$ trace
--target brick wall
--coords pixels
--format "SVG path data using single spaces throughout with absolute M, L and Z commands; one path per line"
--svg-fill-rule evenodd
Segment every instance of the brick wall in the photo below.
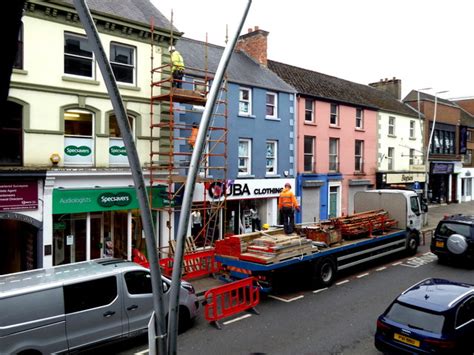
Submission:
M 248 33 L 240 36 L 236 45 L 236 49 L 243 51 L 253 58 L 259 63 L 266 66 L 267 64 L 267 40 L 268 32 L 260 29 L 256 25 L 254 29 L 250 28 L 248 29 Z

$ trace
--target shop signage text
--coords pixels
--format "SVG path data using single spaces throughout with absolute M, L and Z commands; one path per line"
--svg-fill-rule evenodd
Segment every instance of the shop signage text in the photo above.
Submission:
M 114 156 L 120 156 L 118 155 L 127 156 L 127 152 L 125 147 L 123 146 L 111 146 L 109 149 L 109 153 Z
M 23 182 L 4 182 L 0 183 L 0 211 L 7 211 L 36 210 L 38 207 L 38 185 L 37 181 L 25 181 Z
M 233 180 L 229 180 L 226 182 L 220 181 L 209 183 L 205 183 L 205 188 L 209 197 L 212 199 L 219 199 L 225 196 L 229 199 L 248 198 L 259 198 L 278 197 L 283 188 L 285 182 L 293 182 L 287 179 L 276 179 L 272 180 L 262 180 L 246 181 L 242 180 L 237 182 Z
M 82 156 L 86 156 L 90 155 L 92 151 L 90 147 L 84 146 L 77 146 L 71 145 L 66 147 L 65 148 L 65 154 L 71 156 L 78 156 L 76 155 Z
M 386 183 L 391 184 L 404 183 L 408 183 L 408 184 L 412 183 L 416 181 L 421 182 L 425 182 L 426 178 L 425 174 L 421 173 L 392 173 L 394 174 L 387 173 L 386 178 Z
M 103 207 L 122 206 L 126 206 L 130 204 L 132 200 L 132 198 L 130 194 L 126 192 L 120 192 L 116 194 L 112 193 L 108 192 L 110 193 L 106 193 L 99 195 L 98 200 L 98 204 Z

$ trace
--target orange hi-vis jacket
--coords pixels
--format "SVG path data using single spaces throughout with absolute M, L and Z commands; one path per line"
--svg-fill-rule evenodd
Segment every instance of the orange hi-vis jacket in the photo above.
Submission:
M 278 208 L 280 209 L 284 207 L 295 208 L 299 208 L 299 206 L 295 196 L 291 189 L 285 188 L 284 189 L 280 194 L 279 200 L 278 203 Z
M 193 127 L 191 131 L 191 133 L 189 137 L 188 138 L 188 143 L 193 147 L 195 146 L 196 138 L 197 140 L 198 129 L 197 127 Z

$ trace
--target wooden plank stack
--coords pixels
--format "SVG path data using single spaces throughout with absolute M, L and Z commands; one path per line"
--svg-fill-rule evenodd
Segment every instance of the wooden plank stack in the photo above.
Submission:
M 339 229 L 343 238 L 348 239 L 370 235 L 375 232 L 385 231 L 391 227 L 396 226 L 397 222 L 389 217 L 388 212 L 381 209 L 379 210 L 375 210 L 363 212 L 344 217 L 333 218 L 332 220 L 337 229 Z

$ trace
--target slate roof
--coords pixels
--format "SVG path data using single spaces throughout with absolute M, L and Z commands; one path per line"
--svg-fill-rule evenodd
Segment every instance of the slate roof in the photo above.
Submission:
M 419 91 L 415 90 L 411 90 L 409 94 L 402 100 L 405 102 L 417 102 L 418 100 L 417 96 Z M 420 91 L 420 101 L 430 101 L 434 102 L 435 98 L 435 96 Z M 437 102 L 440 103 L 451 106 L 455 106 L 457 107 L 459 106 L 452 101 L 438 97 L 437 98 Z
M 273 72 L 261 65 L 241 51 L 234 51 L 231 57 L 227 70 L 228 80 L 231 82 L 254 87 L 259 87 L 276 91 L 291 93 L 295 93 L 297 91 Z M 206 66 L 206 46 L 207 48 L 207 67 L 210 72 L 215 73 L 217 69 L 218 65 L 224 51 L 224 47 L 187 38 L 180 38 L 176 45 L 176 47 L 183 57 L 188 73 L 192 68 L 199 69 L 204 69 Z
M 284 80 L 296 88 L 299 94 L 316 98 L 328 101 L 334 101 L 340 103 L 386 111 L 407 116 L 418 117 L 417 113 L 414 110 L 384 91 L 366 85 L 360 84 L 306 69 L 274 61 L 268 60 L 268 68 L 277 74 Z
M 149 27 L 151 17 L 154 17 L 154 26 L 163 29 L 167 31 L 171 31 L 171 24 L 169 20 L 152 4 L 150 0 L 87 0 L 87 4 L 92 13 L 100 13 L 106 15 L 110 15 L 141 24 Z M 47 2 L 64 3 L 74 7 L 72 0 L 51 0 Z M 179 33 L 178 28 L 174 27 L 173 31 Z

